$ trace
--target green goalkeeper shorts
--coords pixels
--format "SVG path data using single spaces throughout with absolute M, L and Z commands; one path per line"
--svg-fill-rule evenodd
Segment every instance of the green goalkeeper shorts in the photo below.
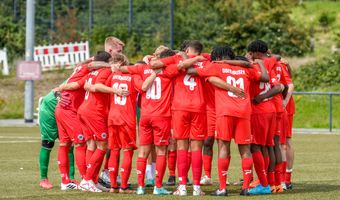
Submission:
M 47 105 L 48 103 L 49 102 L 45 103 L 44 100 L 43 100 L 40 106 L 39 111 L 39 119 L 41 138 L 42 140 L 46 140 L 52 142 L 54 142 L 58 137 L 58 130 L 55 116 L 54 109 L 51 109 L 51 105 Z

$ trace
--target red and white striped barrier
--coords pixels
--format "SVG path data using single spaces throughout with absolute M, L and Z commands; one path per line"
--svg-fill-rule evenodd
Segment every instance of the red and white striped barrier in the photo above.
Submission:
M 4 49 L 0 50 L 0 66 L 2 66 L 2 74 L 5 75 L 9 75 L 9 69 L 7 55 L 7 51 L 5 47 Z
M 75 43 L 61 44 L 57 44 L 45 46 L 39 46 L 34 48 L 34 61 L 41 61 L 42 70 L 45 71 L 63 67 L 64 68 L 71 68 L 75 66 L 75 65 L 88 59 L 90 55 L 89 54 L 89 45 L 87 41 L 85 42 Z

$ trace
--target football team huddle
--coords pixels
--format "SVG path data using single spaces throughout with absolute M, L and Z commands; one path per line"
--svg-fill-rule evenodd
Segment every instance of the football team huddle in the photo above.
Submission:
M 79 189 L 92 192 L 133 193 L 140 195 L 146 194 L 145 187 L 153 186 L 153 195 L 170 195 L 187 196 L 187 186 L 192 184 L 194 197 L 204 195 L 201 185 L 212 185 L 212 169 L 213 147 L 216 139 L 217 147 L 218 189 L 211 195 L 218 196 L 228 196 L 228 170 L 231 158 L 230 145 L 232 138 L 237 145 L 241 161 L 242 174 L 240 195 L 251 195 L 280 193 L 292 188 L 291 179 L 294 152 L 291 144 L 292 132 L 292 121 L 295 110 L 292 96 L 293 86 L 289 64 L 278 55 L 271 54 L 265 41 L 257 40 L 249 43 L 245 57 L 235 55 L 232 48 L 226 45 L 215 46 L 211 53 L 204 53 L 202 43 L 196 40 L 185 40 L 177 51 L 164 46 L 158 47 L 152 55 L 148 55 L 134 64 L 130 64 L 127 57 L 122 53 L 125 45 L 122 41 L 114 37 L 108 37 L 105 41 L 105 51 L 100 51 L 93 57 L 77 66 L 69 77 L 42 99 L 39 110 L 42 141 L 40 151 L 40 187 L 47 189 L 53 188 L 47 177 L 49 159 L 55 140 L 59 137 L 58 164 L 61 180 L 61 190 Z M 137 188 L 132 188 L 129 182 L 133 160 L 136 160 Z M 163 178 L 167 167 L 169 176 L 166 186 L 178 185 L 176 191 L 169 191 L 163 185 Z M 74 179 L 75 163 L 82 180 L 78 182 Z M 192 181 L 187 180 L 190 167 L 192 172 Z M 134 151 L 138 149 L 137 159 L 133 159 Z M 255 168 L 256 176 L 252 173 Z

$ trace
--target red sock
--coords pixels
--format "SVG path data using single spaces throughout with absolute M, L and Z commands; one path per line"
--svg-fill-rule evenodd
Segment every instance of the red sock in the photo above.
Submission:
M 267 173 L 268 171 L 270 161 L 270 157 L 268 156 L 263 156 L 264 162 L 264 166 Z
M 281 181 L 282 173 L 281 175 L 282 171 L 282 163 L 278 164 L 276 164 L 275 167 L 275 186 L 279 186 L 281 184 L 282 180 Z
M 292 169 L 288 170 L 290 169 L 287 169 L 285 175 L 285 182 L 289 184 L 291 183 Z
M 86 173 L 85 180 L 91 180 L 95 181 L 97 180 L 93 180 L 98 174 L 98 173 L 96 174 L 97 170 L 99 173 L 100 167 L 101 165 L 105 155 L 106 151 L 101 149 L 97 148 L 93 154 L 89 162 Z M 99 167 L 99 171 L 98 169 Z
M 104 163 L 103 170 L 107 170 L 108 169 L 108 165 L 110 157 L 107 157 L 108 154 L 107 153 L 105 157 L 104 158 L 104 162 L 103 160 Z
M 78 168 L 80 175 L 82 178 L 83 179 L 85 177 L 86 173 L 86 150 L 87 146 L 85 145 L 81 146 L 77 146 L 75 149 L 75 158 L 76 164 Z
M 139 187 L 143 187 L 144 189 L 144 182 L 146 166 L 147 162 L 147 158 L 143 158 L 139 157 L 137 159 L 137 164 L 136 164 L 138 180 L 138 185 Z
M 188 154 L 186 150 L 177 150 L 177 166 L 178 170 L 179 184 L 182 185 L 186 185 L 187 179 L 187 156 Z
M 242 164 L 243 178 L 244 180 L 242 188 L 243 189 L 249 188 L 250 180 L 251 182 L 252 173 L 253 159 L 251 158 L 243 158 L 242 160 Z
M 126 189 L 128 186 L 128 181 L 131 173 L 132 165 L 132 160 L 134 151 L 132 150 L 127 150 L 123 152 L 123 158 L 121 168 L 121 186 L 119 186 L 123 189 Z
M 156 163 L 155 184 L 157 188 L 161 188 L 162 187 L 162 183 L 164 175 L 166 168 L 166 155 L 157 155 Z
M 281 176 L 281 181 L 284 182 L 285 180 L 285 176 L 287 164 L 287 162 L 285 161 L 282 162 L 281 174 L 282 178 Z
M 168 165 L 169 175 L 172 176 L 176 176 L 175 172 L 176 168 L 176 166 L 177 152 L 175 151 L 168 151 Z
M 70 148 L 70 146 L 59 146 L 58 156 L 58 160 L 59 170 L 61 175 L 62 181 L 63 184 L 67 184 L 70 183 L 69 174 L 69 166 L 70 164 L 68 155 Z
M 187 176 L 190 169 L 192 158 L 192 152 L 189 152 L 188 150 L 187 154 L 187 158 L 186 171 Z
M 202 152 L 200 149 L 199 151 L 195 151 L 191 152 L 192 156 L 192 166 L 193 184 L 196 185 L 200 185 L 200 181 L 202 173 Z
M 265 169 L 263 156 L 261 152 L 255 152 L 253 153 L 252 153 L 254 165 L 255 170 L 260 181 L 261 185 L 265 187 L 268 186 L 268 183 L 266 171 Z
M 118 155 L 120 154 L 120 150 L 118 149 L 112 149 L 110 152 L 110 156 L 108 164 L 109 174 L 111 184 L 111 188 L 118 188 L 117 179 L 117 177 L 119 169 L 119 162 Z
M 205 175 L 209 177 L 210 179 L 211 177 L 211 172 L 212 160 L 212 156 L 207 155 L 203 155 L 203 164 Z
M 268 182 L 271 187 L 274 186 L 275 186 L 275 172 L 268 172 L 267 178 L 268 176 Z
M 218 158 L 218 168 L 219 184 L 219 189 L 221 190 L 226 188 L 226 183 L 228 170 L 230 161 L 230 157 L 228 158 Z
M 88 165 L 91 158 L 95 150 L 94 151 L 87 149 L 86 152 L 86 165 Z

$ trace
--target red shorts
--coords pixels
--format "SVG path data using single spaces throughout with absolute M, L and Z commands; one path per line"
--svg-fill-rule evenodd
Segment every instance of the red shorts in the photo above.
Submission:
M 156 117 L 142 116 L 140 120 L 139 129 L 139 145 L 147 145 L 154 144 L 157 146 L 165 146 L 169 145 L 170 139 L 171 121 L 171 117 Z
M 91 140 L 100 141 L 107 141 L 108 139 L 108 134 L 107 119 L 103 117 L 100 117 L 95 115 L 87 116 L 80 114 L 78 114 L 79 122 L 80 120 L 81 127 L 84 133 L 85 137 L 86 140 L 93 139 Z
M 211 110 L 207 110 L 207 135 L 210 137 L 215 137 L 216 133 L 216 112 Z
M 286 144 L 286 137 L 288 130 L 288 115 L 286 111 L 285 111 L 282 116 L 282 130 L 280 138 L 280 144 Z
M 276 122 L 275 135 L 280 136 L 280 138 L 283 131 L 282 123 L 283 117 L 283 112 L 279 112 L 277 113 L 276 114 Z
M 230 116 L 221 116 L 216 118 L 216 130 L 217 134 L 216 135 L 216 139 L 227 141 L 231 141 L 232 138 L 234 138 L 236 144 L 250 144 L 251 142 L 251 133 L 250 120 L 248 119 L 241 118 Z
M 288 138 L 292 138 L 292 134 L 293 122 L 293 118 L 294 114 L 290 114 L 286 115 L 288 116 L 287 130 L 286 137 Z
M 251 117 L 251 127 L 252 139 L 252 143 L 264 146 L 274 146 L 274 136 L 276 125 L 276 113 L 263 113 L 261 114 L 253 114 Z
M 172 114 L 173 132 L 174 132 L 173 137 L 176 139 L 186 139 L 201 140 L 205 140 L 206 138 L 206 125 L 207 121 L 205 112 L 197 113 L 198 112 L 178 111 L 177 110 L 172 112 Z
M 55 111 L 56 120 L 58 129 L 58 135 L 60 142 L 65 143 L 73 142 L 73 143 L 77 144 L 86 142 L 79 120 L 77 117 L 77 113 L 71 110 L 68 110 L 57 107 Z
M 136 127 L 130 127 L 126 124 L 122 124 L 124 125 L 113 125 L 109 126 L 109 131 L 108 148 L 111 149 L 119 148 L 120 149 L 137 149 L 136 142 Z

